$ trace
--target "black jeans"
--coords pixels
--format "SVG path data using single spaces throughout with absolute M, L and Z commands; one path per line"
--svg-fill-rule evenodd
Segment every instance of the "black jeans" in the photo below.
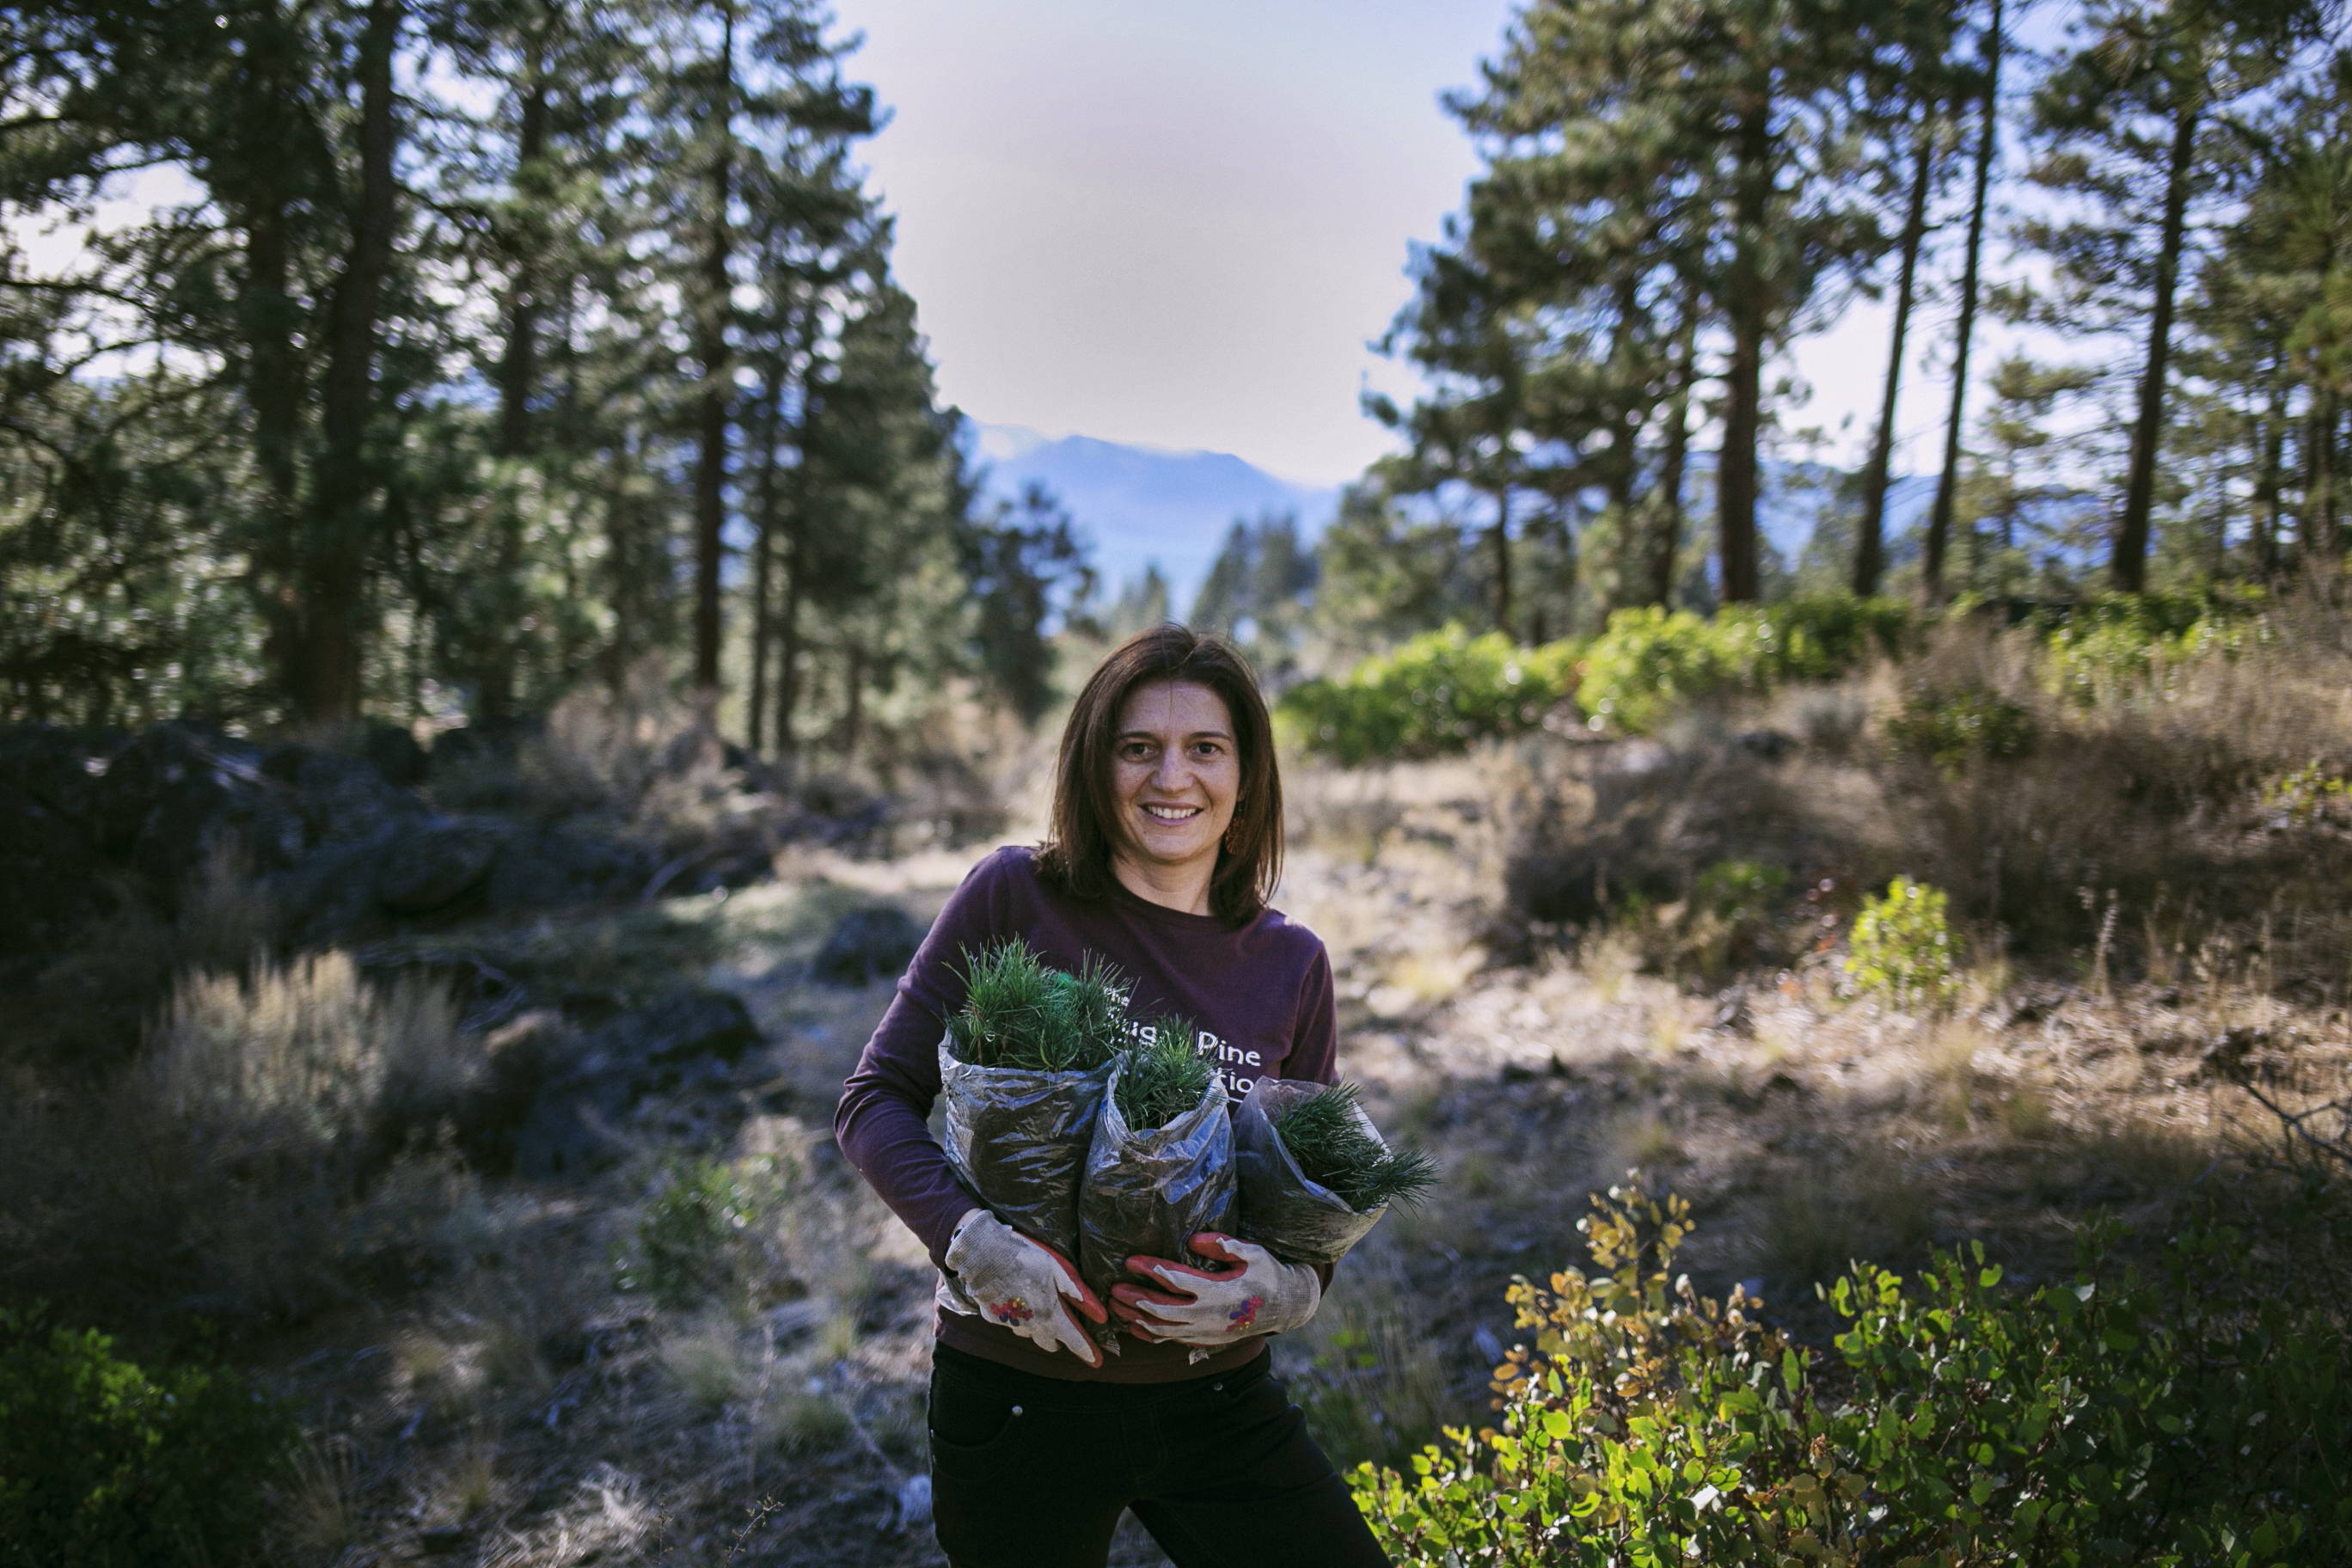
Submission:
M 1167 1384 L 1081 1383 L 1039 1377 L 941 1346 L 936 1349 L 929 1416 L 937 1537 L 955 1568 L 1103 1568 L 1120 1512 L 1130 1507 L 1178 1568 L 1386 1568 L 1387 1559 L 1263 1355 L 1234 1373 Z

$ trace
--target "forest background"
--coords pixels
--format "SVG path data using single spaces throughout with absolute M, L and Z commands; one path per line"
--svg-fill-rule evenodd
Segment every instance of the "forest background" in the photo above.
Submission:
M 981 842 L 1029 827 L 1059 706 L 1110 640 L 1173 614 L 1233 635 L 1276 693 L 1296 798 L 1286 902 L 1333 944 L 1350 1058 L 1377 1116 L 1429 1143 L 1455 1177 L 1430 1213 L 1385 1225 L 1284 1369 L 1401 1558 L 1493 1544 L 1499 1561 L 1950 1561 L 2336 1562 L 2352 1541 L 2338 1371 L 2347 1239 L 2352 664 L 2340 603 L 2352 428 L 2352 50 L 2330 3 L 1528 0 L 1449 110 L 1478 158 L 1458 213 L 1412 254 L 1381 344 L 1403 379 L 1363 402 L 1390 441 L 1318 530 L 1280 512 L 1235 518 L 1188 604 L 1157 573 L 1103 582 L 1087 530 L 1047 489 L 993 491 L 965 414 L 946 405 L 861 152 L 886 113 L 840 26 L 805 0 L 241 0 L 10 6 L 0 27 L 0 861 L 20 895 L 0 915 L 0 1553 L 47 1528 L 90 1562 L 291 1560 L 926 1562 L 920 1400 L 928 1270 L 830 1152 L 823 1113 L 910 939 Z M 1860 463 L 1821 458 L 1791 352 L 1872 300 L 1889 324 Z M 2046 1289 L 1938 1264 L 1939 1319 L 1858 1258 L 1906 1266 L 1985 1237 Z M 1633 1164 L 1664 1175 L 1699 1212 L 1626 1191 L 1579 1226 L 1575 1201 Z M 1920 475 L 1895 472 L 1900 408 L 1948 409 Z M 1762 522 L 1796 495 L 1815 523 L 1785 556 Z

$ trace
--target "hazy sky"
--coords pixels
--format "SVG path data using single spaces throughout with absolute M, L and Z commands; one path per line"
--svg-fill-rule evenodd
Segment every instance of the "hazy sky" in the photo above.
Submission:
M 898 268 L 920 306 L 945 396 L 982 420 L 1158 446 L 1231 451 L 1285 477 L 1329 483 L 1353 476 L 1391 440 L 1358 406 L 1364 383 L 1407 390 L 1402 371 L 1368 351 L 1410 293 L 1403 269 L 1412 240 L 1434 238 L 1476 165 L 1467 139 L 1436 102 L 1441 90 L 1469 85 L 1501 37 L 1510 0 L 1203 0 L 1180 7 L 1113 0 L 837 0 L 842 26 L 867 36 L 851 68 L 896 113 L 866 158 L 899 227 Z M 1819 425 L 1835 438 L 1827 455 L 1853 460 L 1874 416 L 1886 312 L 1867 303 L 1795 353 L 1792 367 L 1815 391 L 1810 405 L 1781 410 L 1790 425 Z M 1932 453 L 1942 398 L 1917 380 L 1898 423 L 1914 462 Z M 1920 322 L 1923 353 L 1934 353 L 1941 311 Z
M 898 266 L 930 337 L 943 395 L 980 419 L 1116 440 L 1232 451 L 1283 476 L 1328 482 L 1352 476 L 1388 442 L 1357 405 L 1363 377 L 1385 368 L 1367 349 L 1407 297 L 1407 244 L 1435 236 L 1475 164 L 1467 141 L 1436 102 L 1440 90 L 1470 83 L 1509 16 L 1507 0 L 1202 0 L 1181 7 L 1114 0 L 837 0 L 842 24 L 867 35 L 851 67 L 896 112 L 867 154 L 877 184 L 899 220 Z

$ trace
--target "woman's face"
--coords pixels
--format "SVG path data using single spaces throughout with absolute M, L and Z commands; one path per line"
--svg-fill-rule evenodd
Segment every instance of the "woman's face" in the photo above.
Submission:
M 1232 717 L 1223 700 L 1211 688 L 1189 681 L 1161 680 L 1142 684 L 1129 694 L 1120 710 L 1112 749 L 1112 793 L 1118 813 L 1123 853 L 1139 861 L 1171 868 L 1204 863 L 1212 868 L 1236 805 L 1241 771 Z

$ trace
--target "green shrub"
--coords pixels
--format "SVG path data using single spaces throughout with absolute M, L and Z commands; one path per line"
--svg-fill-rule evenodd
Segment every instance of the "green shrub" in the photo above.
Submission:
M 1682 703 L 1727 690 L 1763 690 L 1790 681 L 1829 679 L 1853 669 L 1875 654 L 1895 655 L 1906 646 L 1913 629 L 1912 611 L 1896 601 L 1815 595 L 1769 607 L 1729 606 L 1709 620 L 1686 610 L 1669 613 L 1656 606 L 1617 611 L 1588 651 L 1576 697 L 1592 728 L 1646 733 Z
M 2082 706 L 2095 706 L 2161 685 L 2171 670 L 2208 657 L 2234 657 L 2251 642 L 2262 640 L 2270 631 L 2259 614 L 2267 601 L 2260 589 L 2217 586 L 2200 594 L 2104 595 L 2042 617 L 2035 624 L 2047 647 L 2042 677 L 2050 692 Z
M 1947 770 L 1958 769 L 1972 758 L 2009 759 L 2028 754 L 2038 737 L 2032 712 L 1982 687 L 1938 694 L 1922 688 L 1911 693 L 1897 714 L 1887 724 L 1887 735 L 1898 751 L 1926 759 Z
M 639 1215 L 628 1249 L 619 1261 L 615 1280 L 621 1289 L 646 1292 L 666 1308 L 690 1307 L 725 1289 L 740 1277 L 760 1246 L 760 1226 L 776 1213 L 783 1199 L 786 1173 L 773 1157 L 759 1156 L 740 1161 L 672 1160 L 664 1166 L 661 1189 Z
M 2190 1234 L 2167 1249 L 2168 1294 L 2105 1265 L 2106 1233 L 2093 1230 L 2077 1279 L 2018 1294 L 1974 1247 L 1969 1261 L 1940 1255 L 1917 1282 L 1862 1264 L 1828 1294 L 1847 1328 L 1836 1339 L 1839 1397 L 1827 1396 L 1812 1354 L 1760 1324 L 1738 1289 L 1724 1303 L 1700 1299 L 1672 1264 L 1690 1227 L 1686 1205 L 1614 1188 L 1583 1224 L 1597 1271 L 1513 1285 L 1518 1326 L 1534 1333 L 1496 1370 L 1500 1427 L 1449 1431 L 1401 1471 L 1363 1465 L 1352 1476 L 1357 1502 L 1399 1562 L 1663 1568 L 1673 1563 L 1970 1568 L 2019 1563 L 2262 1565 L 2340 1563 L 2352 1538 L 2352 1506 L 2336 1479 L 2352 1446 L 2335 1323 L 2210 1310 L 2197 1285 L 2233 1241 L 2225 1234 Z
M 1391 653 L 1366 660 L 1340 678 L 1306 681 L 1284 695 L 1279 709 L 1286 726 L 1303 745 L 1346 765 L 1437 755 L 1458 751 L 1480 741 L 1534 729 L 1570 691 L 1583 644 L 1570 640 L 1521 648 L 1497 632 L 1475 637 L 1453 627 L 1414 638 Z
M 236 1563 L 252 1558 L 271 1515 L 267 1490 L 293 1449 L 298 1430 L 285 1408 L 226 1370 L 194 1363 L 146 1370 L 118 1356 L 106 1335 L 54 1326 L 40 1314 L 0 1310 L 0 1568 L 170 1568 Z
M 1900 1005 L 1944 1005 L 1958 997 L 1958 979 L 1948 915 L 1948 895 L 1940 889 L 1897 876 L 1882 897 L 1866 901 L 1853 928 L 1845 970 L 1862 990 L 1887 996 Z
M 1743 617 L 1736 630 L 1686 611 L 1670 612 L 1652 606 L 1615 612 L 1590 650 L 1576 695 L 1593 729 L 1612 728 L 1634 733 L 1647 731 L 1672 708 L 1685 700 L 1744 683 L 1752 666 L 1752 649 L 1742 634 L 1753 628 Z

